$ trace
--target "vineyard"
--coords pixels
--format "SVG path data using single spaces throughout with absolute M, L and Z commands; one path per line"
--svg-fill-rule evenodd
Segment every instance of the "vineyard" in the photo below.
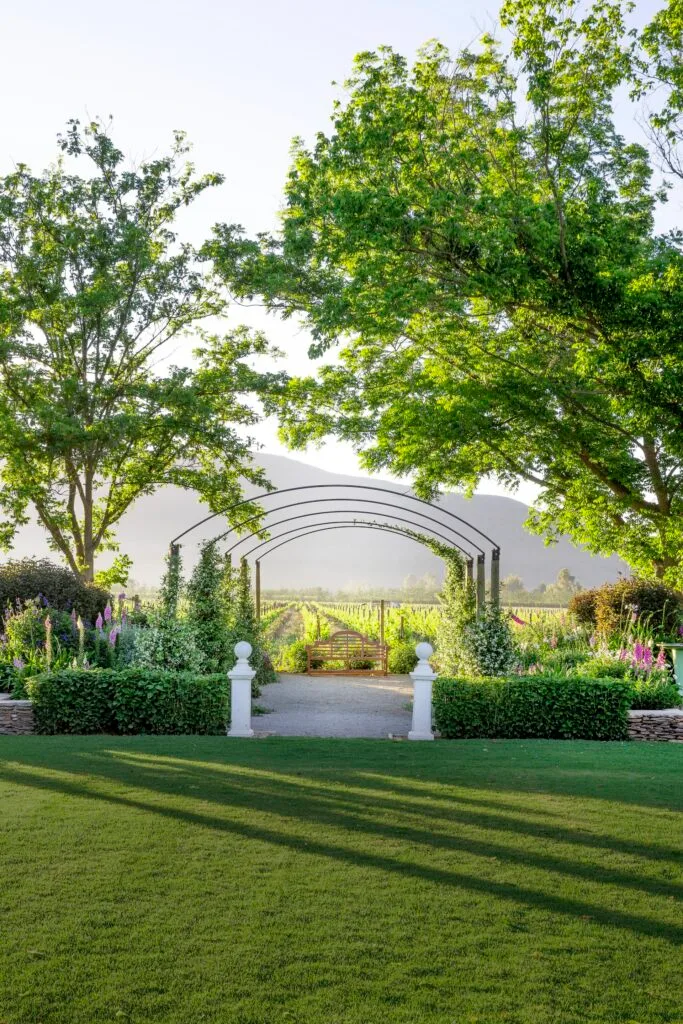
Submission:
M 371 639 L 381 639 L 382 608 L 380 602 L 340 603 L 309 601 L 265 601 L 262 605 L 261 621 L 267 648 L 276 667 L 287 670 L 298 670 L 304 663 L 304 646 L 337 630 L 352 629 Z M 424 641 L 435 643 L 442 611 L 438 604 L 401 604 L 385 602 L 384 613 L 384 641 L 392 648 L 398 649 Z M 566 610 L 559 608 L 518 607 L 504 609 L 510 616 L 513 627 L 522 628 L 527 625 L 552 627 L 553 623 L 561 624 L 566 618 Z M 283 663 L 284 652 L 298 644 L 299 660 L 291 664 Z

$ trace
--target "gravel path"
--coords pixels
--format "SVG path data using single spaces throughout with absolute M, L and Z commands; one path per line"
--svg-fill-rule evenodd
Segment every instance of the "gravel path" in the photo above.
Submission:
M 260 733 L 294 736 L 386 738 L 391 735 L 406 736 L 411 726 L 411 712 L 406 706 L 412 699 L 412 684 L 408 676 L 367 677 L 353 676 L 313 676 L 280 674 L 278 683 L 264 687 L 258 703 L 273 711 L 267 715 L 253 719 L 253 728 Z

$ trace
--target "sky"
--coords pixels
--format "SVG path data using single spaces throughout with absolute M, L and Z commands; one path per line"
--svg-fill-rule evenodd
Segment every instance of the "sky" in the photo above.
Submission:
M 79 0 L 32 0 L 22 5 L 5 5 L 1 20 L 5 98 L 0 146 L 0 174 L 22 161 L 38 172 L 56 157 L 56 134 L 74 117 L 84 121 L 112 116 L 115 142 L 135 162 L 167 151 L 173 130 L 184 129 L 193 145 L 192 158 L 200 171 L 222 171 L 226 184 L 201 196 L 184 228 L 197 242 L 208 235 L 214 222 L 242 223 L 249 233 L 276 228 L 293 136 L 311 140 L 317 131 L 327 129 L 334 99 L 343 95 L 343 84 L 356 53 L 386 43 L 410 58 L 425 41 L 437 38 L 453 49 L 472 44 L 483 31 L 496 31 L 498 3 L 476 0 L 349 0 L 343 5 L 317 0 L 222 0 L 196 0 L 192 3 L 119 0 L 115 5 Z M 287 369 L 300 372 L 307 368 L 307 335 L 296 325 L 237 308 L 231 326 L 244 321 L 262 327 L 287 354 Z M 320 451 L 297 453 L 297 459 L 345 473 L 361 472 L 351 448 L 334 442 Z M 276 425 L 269 421 L 252 432 L 268 451 L 286 454 L 276 437 Z M 638 0 L 635 17 L 638 24 L 647 21 L 661 4 L 652 0 Z M 529 484 L 515 493 L 522 501 L 532 501 L 536 490 Z M 482 484 L 482 493 L 509 493 L 492 481 Z

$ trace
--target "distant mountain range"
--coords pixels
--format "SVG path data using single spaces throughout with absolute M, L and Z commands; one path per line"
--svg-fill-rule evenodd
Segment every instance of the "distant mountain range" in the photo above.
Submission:
M 343 529 L 319 533 L 286 545 L 262 560 L 263 587 L 322 587 L 334 590 L 360 586 L 397 587 L 410 574 L 420 577 L 430 572 L 440 580 L 443 572 L 442 562 L 427 549 L 400 536 L 364 529 Z M 585 586 L 594 586 L 629 570 L 620 559 L 597 557 L 563 539 L 550 547 L 522 527 L 529 511 L 524 503 L 507 497 L 476 495 L 470 499 L 451 493 L 439 500 L 439 506 L 467 520 L 494 539 L 501 546 L 501 576 L 519 574 L 529 589 L 552 580 L 564 566 Z M 118 531 L 121 549 L 134 559 L 133 577 L 141 583 L 157 584 L 163 570 L 163 560 L 170 540 L 209 513 L 192 492 L 166 487 L 152 496 L 141 498 L 121 522 Z M 373 492 L 343 491 L 343 485 L 364 483 L 408 492 L 405 485 L 370 477 L 341 475 L 284 457 L 259 453 L 256 460 L 276 487 L 285 488 L 317 484 L 341 485 L 332 495 L 353 497 L 355 501 L 339 502 L 332 500 L 284 511 L 270 517 L 270 522 L 315 510 L 320 514 L 272 529 L 273 536 L 301 523 L 348 519 L 382 520 L 391 509 L 359 501 L 360 497 L 393 501 Z M 37 525 L 22 529 L 11 557 L 49 554 L 44 532 Z M 216 519 L 183 539 L 184 564 L 189 569 L 196 560 L 199 543 L 220 533 L 224 520 Z M 323 491 L 270 497 L 265 504 L 274 509 L 288 502 L 329 494 Z M 414 502 L 395 499 L 404 509 L 421 510 L 447 524 L 449 518 Z M 242 546 L 245 552 L 257 541 Z

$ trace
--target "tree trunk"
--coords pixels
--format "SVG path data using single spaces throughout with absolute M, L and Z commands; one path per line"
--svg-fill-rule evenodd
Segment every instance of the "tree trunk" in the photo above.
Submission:
M 83 530 L 84 564 L 80 574 L 84 581 L 90 583 L 94 581 L 94 562 L 95 556 L 93 522 L 93 483 L 91 474 L 87 472 L 84 483 L 84 523 Z

